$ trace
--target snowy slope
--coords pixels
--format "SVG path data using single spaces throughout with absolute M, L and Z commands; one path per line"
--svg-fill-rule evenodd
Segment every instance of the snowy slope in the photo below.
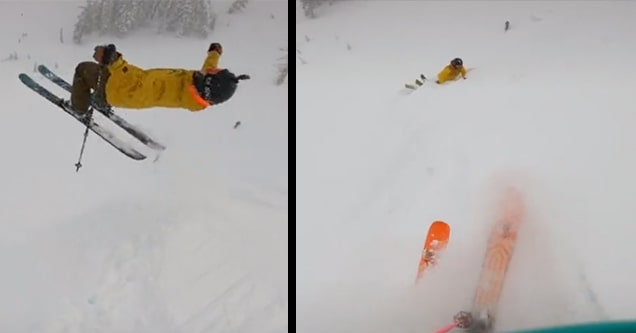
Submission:
M 636 66 L 631 64 L 635 49 L 631 40 L 636 4 L 629 2 L 431 2 L 395 2 L 344 2 L 321 8 L 315 21 L 297 15 L 298 117 L 298 214 L 298 260 L 299 326 L 302 332 L 428 332 L 449 322 L 455 312 L 470 307 L 485 242 L 484 238 L 496 208 L 494 204 L 503 186 L 514 185 L 523 191 L 529 211 L 501 302 L 499 328 L 505 330 L 633 316 L 635 299 L 624 296 L 636 292 L 635 271 L 625 265 L 635 248 L 630 233 L 634 213 L 636 114 L 632 108 Z M 441 217 L 453 226 L 450 247 L 443 264 L 418 287 L 412 285 L 427 224 Z M 399 90 L 422 73 L 433 78 L 452 58 L 462 57 L 466 66 L 474 68 L 468 79 L 442 86 L 428 84 L 406 97 Z M 511 21 L 511 31 L 504 32 L 504 21 Z
M 3 155 L 0 241 L 3 274 L 0 279 L 0 332 L 286 332 L 288 304 L 287 277 L 288 252 L 286 247 L 288 214 L 287 85 L 275 86 L 276 63 L 287 43 L 287 2 L 274 1 L 249 3 L 244 12 L 230 16 L 225 13 L 227 8 L 220 4 L 217 28 L 207 40 L 183 39 L 142 34 L 119 40 L 96 35 L 80 46 L 69 43 L 80 1 L 0 2 L 4 19 L 0 23 L 1 59 L 16 51 L 20 60 L 0 62 L 2 104 L 0 146 Z M 211 41 L 221 41 L 226 51 L 220 62 L 237 73 L 250 73 L 253 79 L 242 84 L 234 99 L 220 107 L 196 114 L 181 110 L 154 109 L 145 111 L 119 110 L 120 115 L 139 125 L 169 147 L 154 163 L 154 156 L 141 163 L 130 160 L 93 135 L 89 137 L 82 168 L 77 174 L 73 166 L 79 153 L 84 128 L 21 85 L 17 78 L 19 72 L 33 73 L 35 63 L 45 63 L 70 80 L 76 64 L 90 59 L 94 45 L 114 41 L 130 62 L 143 67 L 199 68 Z M 63 28 L 66 44 L 59 43 L 59 28 Z M 233 130 L 234 123 L 240 120 L 243 126 Z M 63 92 L 47 83 L 55 92 Z

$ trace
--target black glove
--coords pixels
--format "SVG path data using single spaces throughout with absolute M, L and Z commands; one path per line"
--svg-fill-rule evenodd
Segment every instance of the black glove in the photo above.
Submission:
M 223 53 L 223 49 L 221 44 L 217 42 L 212 42 L 214 43 L 211 43 L 208 49 L 208 52 L 215 51 L 219 53 L 220 55 Z
M 109 65 L 113 63 L 118 57 L 119 55 L 117 51 L 116 46 L 113 44 L 110 44 L 106 45 L 100 45 L 95 47 L 95 49 L 96 53 L 98 49 L 103 49 L 103 52 L 101 58 L 96 58 L 97 61 L 101 64 L 105 65 Z
M 460 328 L 468 328 L 472 326 L 473 318 L 471 313 L 466 311 L 460 311 L 453 318 L 456 323 L 456 326 Z

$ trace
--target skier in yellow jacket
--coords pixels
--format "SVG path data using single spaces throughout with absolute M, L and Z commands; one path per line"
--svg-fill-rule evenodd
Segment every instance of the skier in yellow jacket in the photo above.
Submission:
M 461 74 L 462 78 L 466 80 L 466 70 L 463 65 L 463 61 L 459 58 L 455 58 L 438 74 L 438 78 L 436 82 L 437 84 L 441 84 L 448 81 L 455 80 Z
M 249 79 L 248 75 L 235 75 L 228 70 L 218 68 L 219 59 L 224 51 L 220 43 L 211 43 L 205 60 L 201 70 L 166 68 L 143 69 L 127 62 L 113 44 L 96 46 L 92 57 L 98 62 L 82 62 L 76 66 L 70 102 L 65 100 L 64 105 L 82 115 L 90 116 L 91 99 L 101 112 L 110 112 L 111 106 L 133 109 L 142 109 L 155 107 L 180 108 L 194 112 L 225 102 L 232 97 L 236 90 L 239 80 Z

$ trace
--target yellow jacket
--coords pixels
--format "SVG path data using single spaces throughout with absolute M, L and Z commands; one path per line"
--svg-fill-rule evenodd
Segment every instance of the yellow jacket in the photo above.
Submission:
M 133 109 L 138 109 L 155 107 L 182 108 L 192 111 L 200 111 L 209 106 L 198 94 L 193 84 L 193 78 L 194 70 L 178 69 L 142 69 L 129 63 L 120 55 L 108 68 L 110 75 L 106 83 L 105 91 L 107 101 L 111 106 Z M 212 72 L 217 70 L 220 54 L 215 51 L 210 51 L 207 56 L 202 67 L 202 72 Z
M 464 79 L 466 75 L 466 70 L 464 66 L 462 66 L 458 69 L 457 69 L 451 65 L 447 65 L 443 70 L 438 73 L 438 79 L 436 82 L 439 84 L 443 83 L 447 81 L 454 80 L 461 74 L 461 75 Z

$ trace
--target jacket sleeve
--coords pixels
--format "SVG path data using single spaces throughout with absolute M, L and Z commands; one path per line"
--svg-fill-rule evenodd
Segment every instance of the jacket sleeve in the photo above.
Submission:
M 207 56 L 202 67 L 202 71 L 205 72 L 216 69 L 218 66 L 220 55 L 218 52 L 214 51 L 210 51 Z
M 462 77 L 465 78 L 467 72 L 465 67 L 463 65 L 460 70 Z

